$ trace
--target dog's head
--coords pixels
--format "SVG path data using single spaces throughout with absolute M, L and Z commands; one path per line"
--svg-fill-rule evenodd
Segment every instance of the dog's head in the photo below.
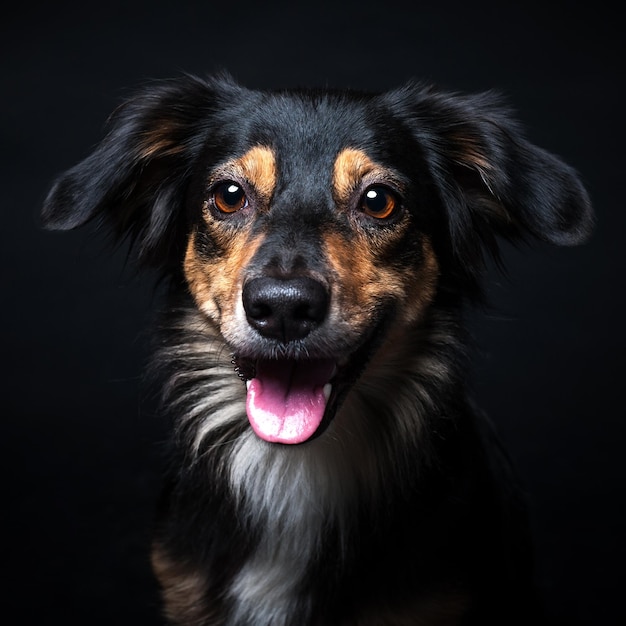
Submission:
M 553 156 L 529 143 L 493 95 L 455 96 L 413 84 L 381 95 L 321 90 L 250 91 L 227 79 L 203 80 L 184 78 L 150 87 L 117 110 L 108 136 L 90 156 L 60 177 L 47 198 L 42 216 L 48 228 L 71 229 L 95 218 L 105 218 L 121 236 L 131 235 L 142 261 L 185 283 L 199 310 L 214 324 L 231 350 L 248 385 L 248 417 L 257 434 L 270 441 L 300 444 L 322 431 L 349 386 L 382 343 L 421 323 L 436 300 L 476 296 L 484 250 L 496 251 L 496 236 L 517 240 L 528 235 L 557 244 L 576 244 L 590 231 L 591 211 L 588 198 L 574 171 Z

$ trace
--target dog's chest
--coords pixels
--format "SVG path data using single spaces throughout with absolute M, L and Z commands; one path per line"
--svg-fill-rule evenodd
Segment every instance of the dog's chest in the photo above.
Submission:
M 342 468 L 329 466 L 328 459 L 290 454 L 268 454 L 268 450 L 277 450 L 251 437 L 238 447 L 232 458 L 230 469 L 231 484 L 237 495 L 243 518 L 248 520 L 250 531 L 257 539 L 254 548 L 230 585 L 229 594 L 235 606 L 234 614 L 244 623 L 253 616 L 261 623 L 289 624 L 308 605 L 304 589 L 308 587 L 309 577 L 321 552 L 335 554 L 337 570 L 341 568 L 342 556 L 337 549 L 329 549 L 329 545 L 336 546 L 348 531 L 349 520 L 352 516 L 352 484 L 356 478 L 341 474 Z

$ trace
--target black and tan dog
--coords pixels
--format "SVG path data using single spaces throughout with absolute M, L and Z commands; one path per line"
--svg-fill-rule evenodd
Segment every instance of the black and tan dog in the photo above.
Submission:
M 109 134 L 91 155 L 59 178 L 46 200 L 43 216 L 48 228 L 70 229 L 95 219 L 107 222 L 120 237 L 131 236 L 141 263 L 157 268 L 169 284 L 169 310 L 155 360 L 162 374 L 163 408 L 175 425 L 170 466 L 154 543 L 153 561 L 169 619 L 175 624 L 277 626 L 511 624 L 528 623 L 530 560 L 521 502 L 505 458 L 485 422 L 466 399 L 466 355 L 462 318 L 465 305 L 480 298 L 480 276 L 485 254 L 497 254 L 497 236 L 516 241 L 530 236 L 557 244 L 577 244 L 587 236 L 592 222 L 589 200 L 575 172 L 557 158 L 528 142 L 494 95 L 461 96 L 414 84 L 381 94 L 324 90 L 252 91 L 226 77 L 204 80 L 185 77 L 148 87 L 116 111 Z

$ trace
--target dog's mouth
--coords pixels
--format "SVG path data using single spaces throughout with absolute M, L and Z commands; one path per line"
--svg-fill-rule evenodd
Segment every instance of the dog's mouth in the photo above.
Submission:
M 255 433 L 261 438 L 267 441 L 288 444 L 299 444 L 311 439 L 319 430 L 324 420 L 332 393 L 333 379 L 337 372 L 336 361 L 329 359 L 301 360 L 261 360 L 255 360 L 253 376 L 246 381 L 247 393 L 246 409 L 249 421 Z
M 245 381 L 247 390 L 246 409 L 251 427 L 260 438 L 269 442 L 285 444 L 300 444 L 315 438 L 322 434 L 331 422 L 348 391 L 361 374 L 380 341 L 381 332 L 375 332 L 347 359 L 325 358 L 299 359 L 272 359 L 235 356 L 233 362 L 240 378 Z

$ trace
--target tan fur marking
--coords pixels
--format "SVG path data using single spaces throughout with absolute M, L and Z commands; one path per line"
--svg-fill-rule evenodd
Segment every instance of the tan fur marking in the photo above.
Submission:
M 502 220 L 509 224 L 512 220 L 512 217 L 506 210 L 494 192 L 490 179 L 492 173 L 494 168 L 492 164 L 484 153 L 483 147 L 480 143 L 477 138 L 465 135 L 454 135 L 451 137 L 453 149 L 452 154 L 456 162 L 462 166 L 471 169 L 479 175 L 483 183 L 490 195 L 484 198 L 492 201 L 483 203 L 484 210 L 488 211 L 496 218 Z
M 230 177 L 248 182 L 255 190 L 264 202 L 268 202 L 274 193 L 277 175 L 276 160 L 273 152 L 270 148 L 263 146 L 255 146 L 246 152 L 242 157 L 229 161 L 221 166 L 215 174 L 220 177 Z
M 405 303 L 403 317 L 409 323 L 418 320 L 434 297 L 439 269 L 437 261 L 429 241 L 423 238 L 423 263 L 412 271 L 399 273 L 393 268 L 382 263 L 378 257 L 391 242 L 390 235 L 381 235 L 378 240 L 360 235 L 358 242 L 348 242 L 337 234 L 329 233 L 326 237 L 326 247 L 329 260 L 338 278 L 339 292 L 335 298 L 337 314 L 342 311 L 345 318 L 350 317 L 356 324 L 367 323 L 368 312 L 381 299 L 391 298 Z M 348 148 L 339 153 L 334 164 L 333 180 L 334 194 L 339 204 L 347 203 L 355 191 L 366 184 L 392 182 L 401 187 L 394 172 L 375 163 L 362 150 Z
M 243 271 L 261 243 L 262 237 L 250 238 L 247 230 L 229 236 L 218 232 L 219 226 L 214 224 L 212 236 L 228 251 L 222 256 L 206 260 L 198 252 L 196 245 L 197 233 L 192 233 L 188 243 L 184 264 L 184 271 L 190 290 L 199 309 L 219 324 L 227 324 L 233 320 L 238 299 L 240 295 Z
M 176 135 L 177 127 L 170 121 L 164 121 L 142 135 L 141 142 L 140 157 L 144 159 L 149 159 L 158 156 L 169 156 L 181 153 L 184 148 L 176 139 Z
M 212 317 L 217 317 L 218 313 L 218 309 L 213 301 L 210 286 L 210 278 L 206 276 L 204 264 L 196 249 L 196 240 L 197 232 L 192 232 L 188 242 L 184 263 L 184 273 L 191 292 L 197 304 L 204 312 Z
M 335 276 L 335 292 L 332 297 L 334 314 L 350 322 L 350 326 L 356 333 L 367 325 L 372 309 L 380 299 L 390 296 L 397 299 L 403 297 L 404 293 L 402 279 L 389 268 L 377 264 L 369 242 L 363 236 L 358 243 L 347 241 L 338 233 L 328 233 L 325 238 L 326 244 L 326 253 Z
M 351 148 L 345 148 L 337 157 L 334 164 L 333 177 L 333 189 L 335 197 L 340 205 L 348 202 L 354 191 L 360 187 L 364 181 L 378 182 L 395 181 L 396 177 L 393 172 L 377 164 L 362 150 Z
M 352 193 L 360 184 L 365 175 L 372 171 L 376 166 L 364 152 L 356 149 L 349 148 L 343 150 L 336 158 L 334 166 L 333 186 L 336 195 L 341 201 L 346 202 Z
M 153 570 L 161 586 L 165 616 L 175 624 L 187 624 L 206 623 L 204 620 L 211 616 L 212 612 L 206 597 L 206 579 L 193 569 L 185 564 L 172 560 L 159 545 L 153 546 L 151 558 Z
M 439 264 L 432 247 L 430 240 L 423 236 L 422 245 L 423 262 L 421 267 L 407 286 L 407 290 L 408 300 L 404 315 L 407 322 L 411 323 L 419 320 L 432 302 L 436 292 L 439 274 Z
M 493 169 L 491 164 L 484 154 L 481 144 L 476 138 L 465 135 L 453 135 L 450 137 L 456 159 L 460 164 L 478 171 L 481 173 L 488 172 Z
M 411 272 L 399 272 L 393 267 L 382 264 L 376 255 L 371 243 L 364 237 L 357 243 L 347 241 L 337 233 L 327 233 L 326 238 L 326 253 L 336 278 L 333 297 L 333 311 L 336 316 L 349 322 L 349 327 L 356 332 L 367 326 L 372 309 L 379 301 L 391 298 L 403 304 L 401 318 L 408 324 L 418 321 L 423 315 L 435 296 L 439 272 L 439 265 L 429 240 L 424 237 L 422 245 L 423 261 Z

